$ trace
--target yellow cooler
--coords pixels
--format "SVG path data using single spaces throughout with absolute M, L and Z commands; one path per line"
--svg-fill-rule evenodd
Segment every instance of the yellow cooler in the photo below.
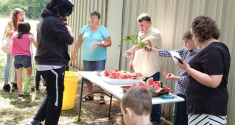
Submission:
M 73 108 L 74 108 L 75 104 L 77 89 L 78 82 L 83 78 L 76 73 L 74 72 L 65 71 L 64 84 L 63 100 L 62 106 L 62 110 L 69 110 Z

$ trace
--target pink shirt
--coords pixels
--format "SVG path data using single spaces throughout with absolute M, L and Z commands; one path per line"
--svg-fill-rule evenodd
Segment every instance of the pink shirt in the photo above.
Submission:
M 29 39 L 33 39 L 33 36 L 32 36 L 28 34 L 23 34 L 23 36 L 19 39 L 17 38 L 18 34 L 17 33 L 12 36 L 13 42 L 12 50 L 11 55 L 15 56 L 20 55 L 24 55 L 31 56 L 30 47 L 30 43 Z

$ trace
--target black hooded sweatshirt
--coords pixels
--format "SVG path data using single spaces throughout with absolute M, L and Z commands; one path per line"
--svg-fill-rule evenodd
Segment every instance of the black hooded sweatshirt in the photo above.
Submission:
M 66 66 L 70 58 L 68 53 L 67 46 L 72 44 L 74 40 L 74 39 L 70 34 L 66 26 L 66 23 L 63 22 L 63 20 L 59 19 L 59 17 L 51 11 L 45 8 L 44 8 L 41 14 L 42 19 L 40 21 L 38 26 L 37 35 L 37 50 L 35 58 L 37 66 L 38 65 L 51 65 Z

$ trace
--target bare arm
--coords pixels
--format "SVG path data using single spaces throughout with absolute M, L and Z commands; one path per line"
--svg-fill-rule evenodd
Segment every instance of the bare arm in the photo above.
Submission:
M 83 41 L 83 35 L 80 34 L 78 39 L 75 45 L 74 50 L 72 55 L 72 59 L 74 62 L 76 58 L 76 54 L 81 45 Z
M 37 48 L 36 42 L 34 38 L 31 39 L 35 47 Z
M 198 71 L 192 68 L 184 61 L 183 60 L 183 64 L 178 63 L 178 65 L 180 68 L 184 70 L 189 74 L 196 80 L 200 83 L 204 85 L 209 87 L 214 88 L 218 87 L 221 82 L 222 78 L 223 75 L 209 75 Z

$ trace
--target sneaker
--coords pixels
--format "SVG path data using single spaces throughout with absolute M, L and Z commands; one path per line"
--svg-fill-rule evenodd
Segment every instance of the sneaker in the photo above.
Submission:
M 4 84 L 3 89 L 4 90 L 8 92 L 10 92 L 11 88 L 9 84 Z
M 27 125 L 42 125 L 42 123 L 41 122 L 36 120 L 32 120 L 30 123 L 30 124 Z
M 23 93 L 21 94 L 19 94 L 18 99 L 23 99 L 24 95 Z
M 13 83 L 12 86 L 15 90 L 18 90 L 17 83 Z

